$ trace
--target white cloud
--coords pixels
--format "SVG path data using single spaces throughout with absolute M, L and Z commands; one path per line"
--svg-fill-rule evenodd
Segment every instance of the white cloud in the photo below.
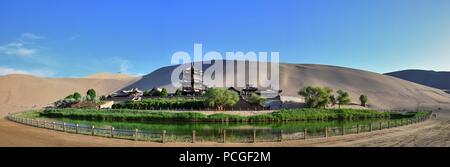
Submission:
M 45 39 L 45 37 L 43 36 L 38 35 L 31 33 L 27 33 L 29 32 L 25 33 L 21 34 L 21 35 L 18 40 L 22 42 L 26 42 L 36 40 Z
M 27 70 L 23 70 L 6 67 L 0 67 L 0 75 L 17 74 L 23 74 L 32 75 L 40 77 L 50 77 L 55 75 L 56 73 L 52 71 L 48 70 L 40 69 Z
M 10 55 L 17 56 L 21 56 L 23 57 L 35 55 L 37 53 L 37 49 L 33 48 L 30 47 L 29 44 L 36 40 L 45 39 L 45 38 L 46 37 L 37 35 L 30 33 L 24 33 L 17 39 L 18 40 L 4 45 L 0 45 L 0 54 Z
M 10 43 L 0 46 L 0 53 L 2 53 L 8 55 L 25 56 L 29 56 L 33 55 L 37 53 L 37 51 L 38 50 L 25 47 L 23 43 L 11 42 L 13 43 Z

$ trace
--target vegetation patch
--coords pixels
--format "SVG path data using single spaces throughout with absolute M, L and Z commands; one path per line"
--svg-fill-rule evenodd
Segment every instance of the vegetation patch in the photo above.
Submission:
M 140 101 L 128 101 L 124 103 L 119 103 L 112 106 L 113 109 L 135 109 L 146 110 L 167 109 L 187 109 L 185 108 L 194 109 L 199 109 L 204 107 L 205 105 L 205 98 L 152 98 L 148 99 L 144 99 Z
M 115 121 L 145 122 L 152 121 L 171 121 L 194 122 L 266 122 L 289 121 L 325 120 L 350 120 L 384 118 L 389 118 L 393 117 L 400 118 L 404 118 L 420 116 L 426 116 L 429 112 L 420 112 L 403 114 L 399 113 L 385 112 L 380 112 L 373 110 L 341 109 L 296 109 L 282 110 L 271 113 L 248 116 L 243 116 L 219 113 L 217 114 L 207 115 L 195 112 L 172 112 L 162 111 L 140 110 L 118 109 L 106 110 L 84 109 L 46 109 L 41 112 L 39 112 L 41 116 L 52 118 L 66 118 L 82 120 Z

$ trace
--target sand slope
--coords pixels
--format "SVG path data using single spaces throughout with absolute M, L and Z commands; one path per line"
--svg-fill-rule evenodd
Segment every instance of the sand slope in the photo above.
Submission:
M 450 90 L 450 72 L 424 71 L 426 70 L 402 70 L 404 71 L 399 71 L 388 73 L 385 74 L 388 75 L 396 77 L 413 82 L 424 85 L 440 89 L 446 90 Z
M 85 78 L 96 79 L 112 79 L 123 80 L 127 80 L 132 79 L 137 77 L 134 77 L 127 74 L 119 73 L 99 72 L 101 73 L 96 73 L 85 77 Z
M 14 112 L 18 110 L 43 107 L 74 92 L 80 92 L 83 96 L 87 90 L 91 88 L 96 90 L 98 96 L 105 95 L 118 90 L 123 87 L 137 80 L 139 78 L 119 79 L 103 79 L 81 78 L 40 78 L 28 75 L 13 74 L 15 75 L 0 76 L 0 106 L 1 116 L 8 112 Z
M 280 86 L 283 91 L 283 95 L 292 96 L 298 96 L 297 91 L 301 88 L 308 85 L 326 86 L 336 90 L 341 89 L 349 92 L 354 103 L 359 103 L 358 99 L 361 94 L 365 94 L 369 96 L 369 103 L 371 107 L 385 109 L 407 109 L 428 108 L 432 109 L 445 108 L 450 108 L 450 95 L 440 90 L 389 76 L 371 72 L 347 68 L 323 65 L 305 64 L 280 64 Z M 128 89 L 135 87 L 145 90 L 155 87 L 163 87 L 168 88 L 169 92 L 173 92 L 177 89 L 171 84 L 171 73 L 178 66 L 169 66 L 160 68 L 145 76 L 142 79 L 131 85 L 125 88 Z M 232 84 L 236 85 L 236 80 L 248 80 L 244 72 L 235 70 L 234 82 L 225 78 L 224 83 Z M 266 72 L 269 67 L 265 68 L 258 68 L 262 75 L 268 75 Z M 225 75 L 232 76 L 230 73 L 226 73 L 226 63 L 224 63 L 224 68 L 221 72 Z M 209 66 L 209 65 L 203 66 L 204 72 Z

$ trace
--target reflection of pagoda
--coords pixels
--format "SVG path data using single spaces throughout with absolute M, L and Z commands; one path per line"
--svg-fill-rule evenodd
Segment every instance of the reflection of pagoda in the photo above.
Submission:
M 192 63 L 191 62 L 191 67 L 187 68 L 184 70 L 183 71 L 182 92 L 185 95 L 199 95 L 204 93 L 206 89 L 204 85 L 203 84 L 203 71 L 198 69 L 195 69 Z

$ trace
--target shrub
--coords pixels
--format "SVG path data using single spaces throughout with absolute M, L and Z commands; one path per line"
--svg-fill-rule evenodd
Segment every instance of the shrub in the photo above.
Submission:
M 265 101 L 267 99 L 265 99 L 254 93 L 248 98 L 248 100 L 249 102 L 254 105 L 262 105 Z
M 181 96 L 182 95 L 182 91 L 179 89 L 178 88 L 175 92 L 175 96 Z
M 148 110 L 155 109 L 199 109 L 203 108 L 205 103 L 205 99 L 203 98 L 149 98 L 151 99 L 146 99 L 139 101 L 128 101 L 124 103 L 119 103 L 112 105 L 113 109 L 144 109 Z

